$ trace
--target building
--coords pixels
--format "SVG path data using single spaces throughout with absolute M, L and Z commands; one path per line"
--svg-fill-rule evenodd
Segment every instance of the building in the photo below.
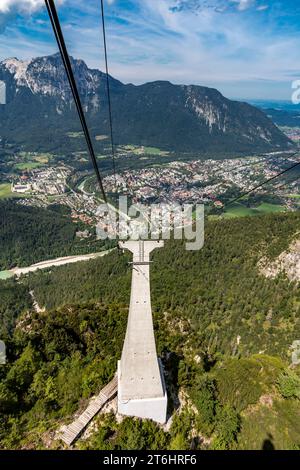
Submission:
M 12 184 L 11 188 L 12 192 L 17 193 L 25 193 L 31 190 L 31 186 L 28 184 L 24 184 L 18 183 L 14 185 Z

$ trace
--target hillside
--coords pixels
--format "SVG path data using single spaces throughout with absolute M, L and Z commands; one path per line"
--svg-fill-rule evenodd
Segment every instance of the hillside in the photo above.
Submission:
M 211 152 L 255 152 L 291 148 L 293 145 L 262 111 L 248 104 L 229 100 L 222 96 L 217 90 L 199 86 L 174 85 L 168 82 L 159 81 L 138 86 L 122 83 L 110 76 L 115 142 L 119 144 L 130 144 L 156 146 L 166 150 L 204 153 Z M 7 105 L 0 107 L 0 133 L 1 137 L 23 145 L 29 150 L 35 150 L 67 152 L 73 149 L 79 150 L 85 149 L 84 139 L 71 139 L 66 133 L 81 130 L 71 97 L 70 90 L 60 56 L 56 54 L 52 56 L 37 58 L 27 62 L 23 62 L 15 58 L 6 60 L 0 63 L 0 80 L 5 81 L 7 88 Z M 109 133 L 108 109 L 106 93 L 106 75 L 100 71 L 89 69 L 82 60 L 71 59 L 72 65 L 93 136 L 100 135 L 105 137 L 103 142 L 96 141 L 95 146 L 100 149 Z M 32 136 L 29 143 L 27 135 Z
M 171 312 L 172 316 L 191 320 L 191 331 L 199 344 L 211 344 L 211 348 L 230 354 L 236 348 L 237 335 L 241 337 L 238 350 L 242 354 L 257 353 L 262 350 L 270 354 L 277 353 L 287 357 L 289 347 L 300 328 L 297 315 L 298 307 L 295 298 L 299 296 L 299 290 L 296 283 L 289 283 L 283 276 L 271 279 L 260 274 L 258 264 L 264 255 L 270 260 L 274 259 L 287 249 L 300 227 L 300 212 L 286 214 L 278 214 L 212 222 L 207 222 L 205 232 L 205 245 L 201 251 L 187 252 L 184 244 L 178 241 L 171 241 L 166 244 L 165 248 L 154 254 L 154 261 L 151 272 L 153 308 L 160 316 L 165 312 Z M 129 257 L 116 252 L 110 254 L 101 260 L 94 260 L 84 265 L 66 266 L 48 273 L 33 275 L 28 280 L 30 288 L 34 290 L 39 304 L 50 309 L 82 301 L 95 301 L 129 303 L 131 273 L 128 264 Z M 294 328 L 288 328 L 291 321 Z
M 264 111 L 272 120 L 274 122 L 279 126 L 298 127 L 300 126 L 300 115 L 299 111 L 293 111 L 289 110 L 289 111 L 277 109 L 265 109 Z
M 264 256 L 273 261 L 290 247 L 300 227 L 300 212 L 259 217 L 209 222 L 206 228 L 206 244 L 200 252 L 186 252 L 181 242 L 168 242 L 165 249 L 155 253 L 152 269 L 152 296 L 158 352 L 162 357 L 166 371 L 172 424 L 164 430 L 151 422 L 127 418 L 120 422 L 110 413 L 98 415 L 93 434 L 75 444 L 78 449 L 186 449 L 195 448 L 226 449 L 300 449 L 300 368 L 290 367 L 292 342 L 300 338 L 299 303 L 299 285 L 281 274 L 273 280 L 259 273 L 259 260 Z M 69 419 L 114 373 L 125 333 L 130 287 L 130 269 L 127 255 L 112 253 L 103 258 L 83 264 L 57 268 L 47 273 L 38 273 L 22 279 L 22 289 L 33 290 L 39 304 L 49 308 L 45 313 L 28 312 L 29 306 L 19 304 L 19 314 L 23 310 L 9 343 L 9 363 L 0 369 L 0 417 L 4 424 L 0 432 L 0 448 L 61 448 L 60 444 L 53 441 L 54 430 Z M 0 287 L 8 289 L 13 287 L 6 280 Z
M 20 205 L 10 201 L 2 201 L 0 204 L 0 244 L 1 248 L 0 257 L 0 270 L 6 270 L 16 266 L 20 267 L 29 265 L 49 259 L 64 256 L 79 254 L 83 254 L 102 249 L 106 246 L 102 241 L 96 242 L 94 230 L 90 229 L 93 234 L 90 238 L 83 240 L 75 236 L 78 231 L 83 228 L 82 224 L 74 223 L 71 218 L 70 210 L 62 206 L 51 206 L 47 209 L 35 207 Z
M 300 282 L 300 240 L 296 239 L 288 248 L 288 250 L 280 254 L 274 261 L 270 262 L 264 258 L 260 261 L 260 267 L 261 273 L 268 277 L 275 278 L 281 273 L 285 274 L 291 281 Z

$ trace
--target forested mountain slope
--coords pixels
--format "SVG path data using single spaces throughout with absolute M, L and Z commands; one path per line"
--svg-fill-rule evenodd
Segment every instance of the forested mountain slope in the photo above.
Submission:
M 138 86 L 122 83 L 110 76 L 111 99 L 114 116 L 114 135 L 116 144 L 152 145 L 175 151 L 204 152 L 210 151 L 218 153 L 231 152 L 267 151 L 274 149 L 287 149 L 293 147 L 293 143 L 284 135 L 262 111 L 248 104 L 227 99 L 217 90 L 201 86 L 187 85 L 174 85 L 169 82 L 159 81 Z M 0 62 L 0 80 L 5 81 L 7 90 L 7 103 L 5 107 L 0 108 L 0 130 L 3 137 L 23 144 L 28 148 L 51 151 L 69 151 L 71 140 L 67 136 L 68 131 L 79 130 L 80 126 L 71 97 L 70 89 L 62 62 L 59 54 L 36 58 L 26 62 L 13 58 Z M 106 89 L 106 75 L 98 70 L 89 69 L 83 61 L 71 58 L 72 66 L 87 117 L 94 136 L 98 134 L 109 135 L 108 107 Z M 77 149 L 85 149 L 84 139 L 76 143 Z M 32 136 L 29 143 L 27 135 Z
M 167 242 L 165 248 L 154 253 L 154 262 L 151 267 L 152 299 L 154 308 L 160 319 L 165 312 L 169 312 L 172 317 L 187 318 L 191 323 L 192 338 L 199 344 L 208 344 L 223 352 L 231 352 L 236 349 L 237 336 L 240 336 L 238 349 L 240 353 L 257 353 L 261 350 L 271 353 L 286 355 L 290 344 L 297 335 L 300 337 L 299 305 L 296 300 L 300 294 L 297 284 L 289 281 L 282 275 L 274 279 L 268 279 L 260 273 L 258 263 L 263 256 L 273 259 L 288 248 L 300 227 L 300 212 L 284 214 L 206 223 L 205 244 L 203 250 L 191 252 L 186 251 L 184 243 L 173 241 Z M 66 304 L 84 301 L 129 302 L 131 271 L 128 265 L 129 255 L 113 253 L 103 259 L 95 260 L 83 265 L 73 265 L 54 270 L 50 273 L 37 274 L 30 277 L 29 284 L 34 291 L 39 304 L 51 308 Z
M 100 414 L 95 421 L 94 431 L 88 438 L 79 440 L 75 447 L 83 449 L 271 449 L 300 449 L 300 367 L 291 366 L 291 344 L 300 337 L 299 308 L 299 286 L 282 275 L 270 280 L 259 273 L 259 261 L 263 255 L 272 260 L 288 248 L 300 229 L 300 212 L 260 217 L 218 221 L 207 223 L 205 247 L 199 252 L 187 252 L 179 241 L 167 243 L 165 249 L 156 251 L 151 269 L 153 304 L 157 347 L 165 368 L 172 424 L 165 431 L 152 422 L 127 418 L 120 422 L 111 414 Z M 113 376 L 121 351 L 126 327 L 130 288 L 131 268 L 127 263 L 129 256 L 114 252 L 104 258 L 81 264 L 56 268 L 47 273 L 37 273 L 21 279 L 22 290 L 33 290 L 39 304 L 48 306 L 46 312 L 31 312 L 30 303 L 19 306 L 19 317 L 15 328 L 8 341 L 8 364 L 0 368 L 0 448 L 62 448 L 62 444 L 54 440 L 55 429 L 70 419 L 77 410 Z M 8 280 L 1 287 L 9 289 Z
M 74 223 L 71 218 L 71 210 L 62 206 L 51 206 L 48 208 L 33 207 L 16 204 L 14 201 L 1 201 L 0 206 L 0 270 L 3 270 L 18 266 L 18 267 L 27 266 L 42 261 L 58 257 L 79 254 L 83 254 L 98 250 L 106 246 L 102 241 L 96 242 L 95 230 L 90 229 L 93 236 L 85 240 L 81 240 L 76 237 L 76 232 L 83 228 L 83 224 Z

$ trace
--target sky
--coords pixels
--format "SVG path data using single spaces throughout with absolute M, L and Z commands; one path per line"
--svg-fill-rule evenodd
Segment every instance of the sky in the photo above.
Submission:
M 111 75 L 125 83 L 139 84 L 156 80 L 167 80 L 177 84 L 192 84 L 210 86 L 218 89 L 228 98 L 290 100 L 293 92 L 292 82 L 300 79 L 300 3 L 296 0 L 105 0 L 109 65 Z M 28 59 L 58 52 L 43 0 L 0 0 L 0 61 L 9 57 Z M 74 57 L 83 59 L 90 67 L 104 70 L 103 41 L 101 27 L 100 0 L 55 0 L 69 52 Z

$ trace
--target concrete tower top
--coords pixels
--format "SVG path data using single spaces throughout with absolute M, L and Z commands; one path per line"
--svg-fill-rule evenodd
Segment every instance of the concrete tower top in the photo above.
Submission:
M 133 241 L 119 242 L 119 246 L 124 249 L 127 249 L 133 253 L 133 263 L 150 263 L 150 254 L 154 249 L 164 247 L 164 241 L 145 241 L 139 240 L 137 241 Z

